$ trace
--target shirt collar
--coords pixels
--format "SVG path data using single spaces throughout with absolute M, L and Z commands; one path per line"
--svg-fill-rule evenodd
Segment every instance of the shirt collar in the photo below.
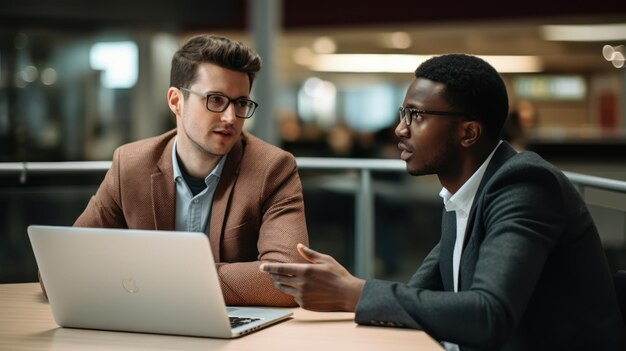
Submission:
M 175 183 L 178 178 L 182 178 L 182 173 L 179 167 L 176 150 L 177 146 L 177 138 L 176 136 L 173 145 L 172 155 L 173 171 L 173 176 Z M 208 180 L 211 176 L 215 176 L 220 177 L 227 157 L 227 155 L 223 155 L 220 160 L 215 167 L 211 172 L 204 180 Z
M 472 203 L 477 192 L 479 186 L 489 163 L 495 152 L 502 142 L 502 139 L 499 142 L 479 168 L 474 173 L 461 187 L 455 194 L 451 194 L 446 188 L 442 188 L 439 194 L 443 201 L 446 211 L 455 211 L 460 212 L 461 215 L 468 216 L 471 208 Z

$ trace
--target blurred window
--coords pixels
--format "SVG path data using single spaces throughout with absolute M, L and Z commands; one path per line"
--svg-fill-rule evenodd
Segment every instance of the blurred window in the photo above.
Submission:
M 364 132 L 374 132 L 389 126 L 396 122 L 399 103 L 395 88 L 390 85 L 373 85 L 364 87 L 346 90 L 344 96 L 344 111 L 346 118 L 346 122 L 351 129 Z
M 527 99 L 556 100 L 583 100 L 586 96 L 586 83 L 583 77 L 579 76 L 540 76 L 520 76 L 514 79 L 514 90 L 517 97 Z
M 316 77 L 313 77 L 306 80 L 301 88 L 298 92 L 297 105 L 298 114 L 303 121 L 307 122 L 311 122 L 315 121 L 320 128 L 325 129 L 332 128 L 336 123 L 337 118 L 336 113 L 336 108 L 337 90 L 334 84 L 328 81 L 322 80 Z
M 138 75 L 138 49 L 136 44 L 131 41 L 120 41 L 118 42 L 102 42 L 94 44 L 91 48 L 90 53 L 90 65 L 92 69 L 103 71 L 102 82 L 103 87 L 108 88 L 131 88 L 136 84 Z

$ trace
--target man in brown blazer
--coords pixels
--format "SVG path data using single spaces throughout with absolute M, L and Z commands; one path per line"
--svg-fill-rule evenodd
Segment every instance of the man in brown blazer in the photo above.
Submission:
M 190 39 L 173 57 L 170 84 L 167 94 L 168 105 L 175 115 L 177 128 L 162 135 L 121 146 L 114 153 L 112 164 L 97 192 L 74 226 L 131 228 L 140 229 L 200 231 L 207 233 L 216 263 L 225 300 L 228 305 L 259 305 L 294 306 L 294 299 L 274 288 L 269 277 L 258 270 L 261 262 L 299 262 L 303 260 L 294 249 L 297 243 L 307 243 L 307 238 L 302 191 L 294 156 L 261 140 L 242 130 L 244 120 L 252 116 L 257 105 L 249 96 L 254 77 L 261 65 L 258 54 L 241 43 L 219 36 L 201 35 Z

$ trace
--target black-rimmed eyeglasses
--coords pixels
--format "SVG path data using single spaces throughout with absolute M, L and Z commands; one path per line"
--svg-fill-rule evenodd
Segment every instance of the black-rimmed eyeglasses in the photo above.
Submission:
M 178 89 L 201 96 L 206 97 L 206 107 L 209 111 L 218 113 L 223 112 L 227 109 L 231 102 L 233 103 L 235 110 L 235 117 L 247 119 L 253 115 L 258 105 L 256 102 L 246 98 L 240 98 L 232 100 L 227 96 L 221 93 L 203 93 L 181 87 Z
M 465 113 L 449 111 L 418 110 L 420 109 L 405 107 L 399 107 L 399 116 L 401 121 L 404 120 L 405 124 L 409 126 L 414 118 L 416 118 L 421 115 L 425 115 L 448 116 L 465 116 Z

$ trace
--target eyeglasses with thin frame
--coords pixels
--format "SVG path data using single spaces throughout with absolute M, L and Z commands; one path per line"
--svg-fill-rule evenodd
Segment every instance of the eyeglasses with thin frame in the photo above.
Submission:
M 256 102 L 246 98 L 240 98 L 233 100 L 224 94 L 220 93 L 203 93 L 181 87 L 178 89 L 197 95 L 205 97 L 206 101 L 206 107 L 209 111 L 219 113 L 225 111 L 232 102 L 235 109 L 235 117 L 247 119 L 253 115 L 258 105 Z
M 410 126 L 413 119 L 421 115 L 449 116 L 465 116 L 465 113 L 450 111 L 421 110 L 413 108 L 407 107 L 399 107 L 399 113 L 400 121 L 404 120 L 405 124 L 408 126 Z

